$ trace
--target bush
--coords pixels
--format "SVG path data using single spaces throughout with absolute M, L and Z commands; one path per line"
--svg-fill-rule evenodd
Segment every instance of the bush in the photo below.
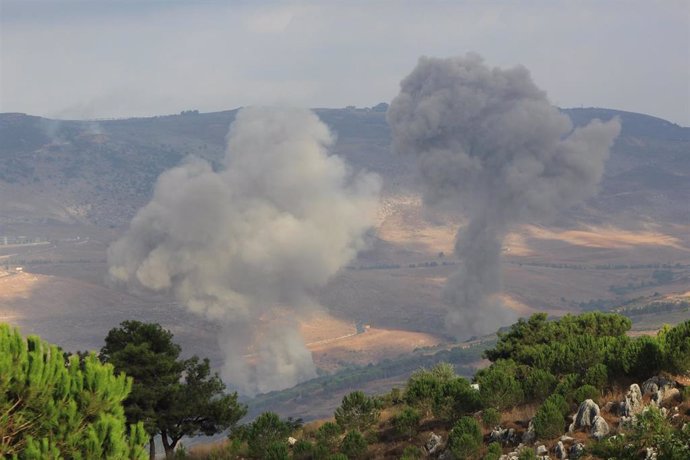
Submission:
M 606 365 L 602 364 L 598 364 L 591 367 L 586 373 L 583 379 L 584 384 L 593 386 L 601 390 L 604 389 L 607 384 L 608 380 L 608 371 Z
M 487 453 L 484 457 L 484 460 L 499 460 L 503 453 L 500 443 L 496 442 L 493 442 L 488 445 Z
M 482 441 L 482 433 L 479 424 L 474 418 L 465 416 L 459 419 L 449 434 L 448 443 L 448 447 L 453 455 L 459 460 L 473 458 L 478 454 Z
M 341 453 L 345 454 L 348 459 L 357 459 L 363 457 L 367 450 L 368 444 L 363 435 L 358 431 L 349 431 L 343 440 L 341 447 Z
M 261 458 L 265 460 L 289 460 L 289 448 L 285 442 L 274 441 L 267 446 L 264 452 L 264 454 Z
M 329 451 L 334 451 L 337 447 L 339 441 L 339 437 L 342 432 L 341 428 L 338 424 L 331 422 L 326 422 L 317 430 L 315 435 L 316 439 L 319 444 L 324 446 Z
M 292 449 L 293 455 L 293 459 L 298 460 L 311 460 L 314 456 L 314 445 L 310 442 L 306 440 L 302 439 L 297 441 L 294 445 Z
M 30 459 L 55 458 L 116 458 L 139 459 L 147 458 L 145 447 L 147 436 L 141 423 L 127 427 L 123 403 L 132 388 L 132 380 L 123 374 L 115 375 L 111 364 L 102 364 L 92 353 L 81 360 L 78 356 L 71 356 L 67 363 L 58 347 L 48 344 L 35 335 L 24 339 L 16 329 L 0 323 L 0 457 Z
M 518 455 L 518 460 L 534 460 L 537 458 L 535 452 L 530 448 L 525 448 L 521 449 Z
M 409 379 L 406 388 L 404 397 L 406 402 L 410 405 L 421 409 L 427 414 L 438 400 L 443 397 L 443 386 L 451 380 L 457 378 L 452 365 L 445 363 L 439 363 L 430 370 L 421 369 L 413 373 Z
M 668 358 L 668 366 L 670 371 L 684 374 L 690 374 L 690 320 L 675 326 L 667 332 L 663 338 L 663 342 L 666 354 Z
M 287 437 L 291 434 L 291 429 L 289 424 L 281 420 L 278 415 L 272 412 L 264 412 L 258 416 L 256 420 L 250 424 L 246 431 L 246 437 L 250 455 L 257 458 L 265 458 L 270 447 L 272 452 L 277 454 L 280 450 L 274 444 L 284 444 L 287 448 Z
M 347 456 L 347 455 L 340 453 L 335 453 L 326 457 L 326 460 L 349 460 Z
M 563 407 L 559 407 L 559 402 L 548 398 L 538 410 L 533 420 L 535 432 L 538 439 L 551 439 L 561 435 L 564 430 L 564 424 L 565 420 L 563 412 Z
M 503 410 L 516 405 L 522 402 L 524 397 L 521 385 L 516 378 L 516 364 L 512 361 L 497 361 L 488 368 L 480 370 L 477 374 L 476 379 L 480 387 L 479 394 L 484 407 L 494 407 L 499 410 Z
M 420 413 L 415 408 L 405 407 L 400 413 L 393 417 L 392 423 L 397 434 L 401 436 L 412 436 L 417 433 L 418 427 L 421 417 Z
M 575 390 L 574 395 L 573 395 L 575 402 L 579 404 L 588 399 L 592 399 L 593 401 L 598 403 L 598 400 L 600 396 L 600 391 L 592 385 L 584 385 Z
M 568 403 L 574 403 L 574 392 L 577 387 L 577 384 L 579 379 L 577 374 L 569 374 L 564 377 L 561 380 L 557 385 L 554 391 L 554 394 L 558 394 L 562 396 Z
M 481 398 L 479 392 L 471 387 L 470 383 L 466 379 L 458 377 L 442 383 L 434 401 L 434 413 L 437 417 L 449 420 L 454 420 L 463 415 L 471 414 L 482 408 Z
M 378 421 L 379 413 L 378 402 L 373 398 L 367 396 L 361 391 L 355 391 L 345 396 L 340 407 L 335 410 L 335 420 L 343 429 L 356 429 L 360 431 L 365 431 Z
M 481 416 L 482 420 L 482 424 L 483 424 L 485 428 L 490 429 L 500 424 L 501 418 L 501 414 L 497 409 L 493 408 L 488 408 L 483 411 Z
M 540 369 L 532 369 L 526 377 L 524 381 L 524 392 L 528 400 L 533 401 L 542 401 L 548 397 L 552 392 L 557 383 L 556 377 L 546 370 Z
M 400 460 L 419 460 L 424 458 L 424 452 L 419 448 L 415 446 L 407 446 L 404 450 L 402 456 Z
M 570 413 L 570 405 L 562 395 L 558 394 L 553 394 L 544 401 L 548 401 L 558 407 L 562 415 L 565 417 Z
M 661 370 L 664 362 L 664 355 L 659 341 L 655 337 L 642 336 L 627 343 L 623 350 L 621 358 L 623 371 L 628 375 L 636 378 L 643 379 L 655 374 Z M 690 352 L 690 347 L 687 351 Z

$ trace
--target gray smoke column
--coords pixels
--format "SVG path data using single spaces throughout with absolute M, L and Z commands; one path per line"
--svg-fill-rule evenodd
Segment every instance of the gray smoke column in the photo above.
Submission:
M 615 119 L 605 123 L 596 119 L 584 127 L 574 129 L 570 119 L 549 103 L 545 93 L 534 84 L 527 69 L 523 67 L 504 69 L 488 67 L 478 55 L 470 54 L 464 57 L 445 59 L 422 57 L 411 74 L 402 81 L 399 95 L 392 101 L 387 116 L 392 133 L 394 149 L 400 153 L 416 155 L 427 204 L 451 204 L 468 218 L 468 225 L 459 231 L 454 251 L 461 262 L 458 272 L 449 279 L 444 292 L 444 299 L 448 306 L 451 331 L 459 337 L 490 332 L 514 319 L 514 314 L 502 306 L 498 295 L 501 290 L 500 260 L 503 238 L 511 227 L 522 222 L 544 219 L 595 194 L 611 147 L 620 130 L 619 120 Z
M 179 302 L 192 311 L 223 324 L 225 333 L 219 339 L 226 358 L 223 377 L 247 394 L 288 387 L 315 375 L 312 357 L 295 328 L 300 315 L 314 307 L 310 293 L 322 286 L 365 245 L 364 235 L 374 222 L 380 184 L 378 176 L 365 173 L 353 174 L 341 159 L 327 151 L 335 140 L 328 128 L 311 111 L 294 109 L 246 108 L 239 112 L 229 132 L 224 169 L 216 172 L 205 161 L 194 159 L 163 173 L 158 179 L 151 201 L 137 213 L 125 235 L 108 250 L 109 273 L 114 280 L 136 288 L 173 292 Z M 289 319 L 272 328 L 260 320 L 277 308 L 290 307 Z M 244 356 L 251 345 L 254 364 L 248 365 Z

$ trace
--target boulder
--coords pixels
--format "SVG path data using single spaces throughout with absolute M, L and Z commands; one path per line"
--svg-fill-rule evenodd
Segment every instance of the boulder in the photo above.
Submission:
M 527 431 L 524 432 L 522 438 L 522 443 L 527 445 L 533 443 L 536 439 L 536 435 L 533 420 L 530 420 Z
M 562 441 L 559 441 L 556 446 L 554 450 L 555 452 L 556 459 L 561 460 L 565 460 L 567 457 L 567 452 L 564 445 Z
M 600 410 L 598 405 L 591 399 L 587 399 L 580 405 L 573 421 L 569 428 L 569 432 L 573 432 L 579 429 L 592 426 L 596 417 L 600 416 Z
M 545 445 L 539 445 L 536 449 L 536 455 L 539 456 L 543 456 L 548 454 L 548 450 Z
M 513 428 L 507 429 L 499 426 L 494 428 L 490 434 L 490 442 L 498 442 L 504 444 L 514 444 L 517 440 L 517 436 L 515 431 Z
M 578 442 L 578 443 L 573 444 L 570 448 L 569 452 L 569 456 L 571 460 L 575 460 L 579 458 L 583 455 L 584 450 L 584 446 L 583 444 Z
M 626 393 L 624 402 L 622 404 L 622 415 L 628 417 L 637 414 L 641 411 L 644 406 L 642 399 L 642 393 L 640 387 L 635 383 L 630 386 L 628 392 Z
M 591 432 L 591 436 L 598 440 L 604 439 L 602 438 L 609 434 L 609 427 L 607 423 L 603 417 L 597 416 L 594 420 L 592 426 Z
M 294 446 L 296 444 L 297 440 L 296 438 L 292 437 L 288 437 L 287 441 L 290 446 Z
M 425 445 L 426 450 L 430 454 L 434 454 L 439 450 L 442 445 L 442 440 L 441 436 L 435 434 L 435 433 L 431 432 L 428 440 Z
M 669 390 L 674 389 L 676 385 L 674 381 L 668 379 L 662 376 L 655 376 L 643 382 L 641 389 L 643 396 L 651 395 L 651 403 L 657 406 L 666 399 L 666 394 Z

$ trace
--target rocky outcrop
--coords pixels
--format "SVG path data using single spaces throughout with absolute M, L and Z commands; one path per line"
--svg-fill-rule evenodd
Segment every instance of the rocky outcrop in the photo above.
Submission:
M 559 441 L 555 447 L 554 451 L 556 459 L 561 460 L 565 460 L 567 457 L 567 452 L 565 447 L 562 441 Z
M 583 444 L 578 442 L 572 445 L 569 450 L 569 459 L 574 460 L 578 459 L 583 455 L 584 451 L 584 446 Z
M 536 439 L 536 435 L 533 420 L 530 420 L 529 423 L 527 431 L 524 432 L 522 438 L 522 443 L 527 445 L 533 443 Z
M 651 403 L 658 406 L 672 394 L 671 390 L 675 389 L 676 383 L 662 376 L 655 376 L 643 382 L 641 389 L 643 396 L 651 395 Z
M 591 436 L 598 440 L 602 439 L 609 434 L 609 428 L 608 424 L 602 416 L 598 416 L 594 419 L 591 431 Z
M 490 442 L 498 442 L 502 444 L 513 444 L 517 442 L 517 432 L 512 428 L 509 429 L 498 426 L 490 433 Z
M 636 384 L 632 384 L 629 389 L 625 396 L 625 400 L 621 404 L 621 415 L 625 417 L 631 417 L 637 414 L 642 410 L 644 406 L 642 398 L 642 393 L 640 387 Z
M 438 452 L 442 446 L 442 437 L 431 432 L 428 440 L 425 445 L 426 451 L 427 449 L 428 454 L 434 454 Z
M 569 428 L 569 432 L 573 432 L 579 429 L 592 427 L 596 417 L 600 416 L 600 408 L 593 400 L 587 399 L 580 405 L 572 423 Z

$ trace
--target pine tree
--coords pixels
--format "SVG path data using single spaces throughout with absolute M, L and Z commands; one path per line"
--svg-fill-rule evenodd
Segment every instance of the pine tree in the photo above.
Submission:
M 122 402 L 130 392 L 132 381 L 123 374 L 115 375 L 111 365 L 103 364 L 93 354 L 83 357 L 73 356 L 66 362 L 60 349 L 43 341 L 38 337 L 30 336 L 24 339 L 16 329 L 0 323 L 0 457 L 19 459 L 54 459 L 63 458 L 86 459 L 146 459 L 144 447 L 146 436 L 143 426 L 139 424 L 127 427 Z

